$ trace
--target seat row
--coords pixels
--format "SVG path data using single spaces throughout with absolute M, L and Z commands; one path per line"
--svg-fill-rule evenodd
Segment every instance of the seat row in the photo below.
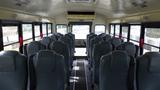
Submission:
M 74 36 L 71 38 L 70 34 L 64 36 L 59 34 L 60 35 L 53 35 L 50 37 L 45 37 L 40 41 L 34 41 L 30 43 L 24 47 L 25 55 L 21 55 L 21 54 L 15 51 L 4 51 L 0 52 L 0 90 L 50 90 L 63 90 L 69 87 L 69 79 L 72 62 L 70 61 L 72 61 L 74 46 L 73 44 Z M 67 39 L 68 39 L 73 42 L 72 43 L 67 41 Z M 70 37 L 69 38 L 66 39 L 66 37 Z
M 34 55 L 32 59 L 31 58 L 28 65 L 27 61 L 28 62 L 26 57 L 23 55 L 22 55 L 16 51 L 4 51 L 0 52 L 0 90 L 64 90 L 65 88 L 65 74 L 66 76 L 65 72 L 66 72 L 64 68 L 64 60 L 63 56 L 59 55 L 52 51 L 44 50 L 45 51 L 41 51 L 35 55 Z
M 95 87 L 96 85 L 96 89 L 101 90 L 159 90 L 158 81 L 157 81 L 160 77 L 160 75 L 158 78 L 158 73 L 160 70 L 158 63 L 159 62 L 158 59 L 160 57 L 160 53 L 156 52 L 150 52 L 138 58 L 137 59 L 138 53 L 138 46 L 134 45 L 133 43 L 127 42 L 121 42 L 123 41 L 117 38 L 112 38 L 108 35 L 102 34 L 98 35 L 98 36 L 94 34 L 90 34 L 89 36 L 88 34 L 87 44 L 88 44 L 94 40 L 95 39 L 96 41 L 96 38 L 100 38 L 94 45 L 93 44 L 92 52 L 89 51 L 90 48 L 91 50 L 91 46 L 88 45 L 88 54 L 89 52 L 91 53 L 89 58 L 91 61 L 92 59 L 92 65 L 91 69 L 93 77 L 93 83 Z M 148 68 L 152 68 L 153 71 L 151 71 L 151 72 L 146 70 L 146 69 L 150 69 Z M 100 37 L 104 36 L 108 38 L 106 39 L 104 39 Z M 90 37 L 93 37 L 94 35 L 94 38 L 90 39 Z M 151 76 L 152 72 L 154 73 L 153 76 L 152 74 Z M 155 63 L 153 64 L 151 66 L 151 63 Z M 156 77 L 157 79 L 157 80 L 155 79 Z
M 102 57 L 100 60 L 99 79 L 99 90 L 159 90 L 160 88 L 160 53 L 158 52 L 149 52 L 140 57 L 136 58 L 133 57 L 133 52 L 135 52 L 135 48 L 133 46 L 129 45 L 125 46 L 126 45 L 122 45 L 116 50 L 110 53 L 103 56 Z
M 101 56 L 105 55 L 105 54 L 109 53 L 114 50 L 116 49 L 116 47 L 122 43 L 122 40 L 118 38 L 111 38 L 111 36 L 103 33 L 99 35 L 94 35 L 96 34 L 92 33 L 88 35 L 87 36 L 87 45 L 88 59 L 90 63 L 91 73 L 91 74 L 93 85 L 99 85 L 99 65 Z

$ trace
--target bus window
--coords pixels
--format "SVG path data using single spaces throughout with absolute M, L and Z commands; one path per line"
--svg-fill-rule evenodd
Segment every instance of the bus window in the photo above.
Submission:
M 57 33 L 60 33 L 65 35 L 66 33 L 67 35 L 67 25 L 56 25 L 56 29 Z
M 123 27 L 122 25 L 122 39 L 126 42 L 127 41 L 128 33 L 128 27 Z
M 51 36 L 52 34 L 51 29 L 51 25 L 53 24 L 48 24 L 48 36 Z
M 115 37 L 119 37 L 120 31 L 120 25 L 116 25 L 115 28 Z
M 111 25 L 110 34 L 112 37 L 114 34 L 114 25 Z
M 14 50 L 19 51 L 19 44 L 18 31 L 18 27 L 16 26 L 4 26 L 3 28 L 2 26 L 3 34 L 3 42 L 4 50 Z
M 75 39 L 86 39 L 86 37 L 90 32 L 90 26 L 88 25 L 73 25 L 72 28 L 72 33 L 75 34 Z
M 105 33 L 105 25 L 95 25 L 95 34 L 100 35 L 98 34 Z
M 46 24 L 42 24 L 42 27 L 43 37 L 46 37 L 47 35 L 47 33 Z
M 134 43 L 134 44 L 139 46 L 139 41 L 140 37 L 141 27 L 140 25 L 131 25 L 130 30 L 130 42 Z
M 24 40 L 23 44 L 26 44 L 32 42 L 33 38 L 32 40 L 32 24 L 23 24 L 22 26 L 23 36 L 23 40 Z
M 159 51 L 160 43 L 160 28 L 145 28 L 145 42 L 144 40 L 145 44 L 144 49 L 144 53 L 152 51 L 157 51 L 158 52 Z
M 40 26 L 38 25 L 36 25 L 34 26 L 35 30 L 35 40 L 38 41 L 41 39 L 40 34 Z
M 104 33 L 109 34 L 109 32 L 108 28 L 106 28 L 106 32 Z

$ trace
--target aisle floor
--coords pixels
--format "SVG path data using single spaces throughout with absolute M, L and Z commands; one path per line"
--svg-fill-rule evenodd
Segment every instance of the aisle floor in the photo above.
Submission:
M 70 90 L 91 90 L 90 86 L 91 88 L 90 77 L 89 78 L 90 75 L 88 67 L 88 61 L 83 59 L 78 59 L 73 62 L 73 67 L 70 79 L 71 84 L 69 85 L 71 85 Z

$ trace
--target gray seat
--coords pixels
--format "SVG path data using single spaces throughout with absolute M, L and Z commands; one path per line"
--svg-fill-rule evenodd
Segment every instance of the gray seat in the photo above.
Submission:
M 124 51 L 113 51 L 113 52 L 103 56 L 101 59 L 100 66 L 100 71 L 99 78 L 100 76 L 99 81 L 100 79 L 99 84 L 99 89 L 102 90 L 131 90 L 129 89 L 128 80 L 128 74 L 130 62 L 130 58 L 129 58 L 127 53 Z
M 47 48 L 45 49 L 49 49 L 49 46 L 52 41 L 51 38 L 47 37 L 45 37 L 39 42 L 42 44 Z
M 87 39 L 86 44 L 87 53 L 88 53 L 89 43 L 90 37 L 96 34 L 92 33 L 91 33 L 87 35 Z
M 120 50 L 126 51 L 126 52 L 130 59 L 130 66 L 128 76 L 128 82 L 129 80 L 128 84 L 130 88 L 129 90 L 135 90 L 136 87 L 135 82 L 136 81 L 135 76 L 136 69 L 135 62 L 136 64 L 135 59 L 136 51 L 136 47 L 133 43 L 129 42 L 126 42 L 122 44 L 116 47 L 118 48 L 115 49 Z
M 96 44 L 94 47 L 93 54 L 92 58 L 93 56 L 93 77 L 94 83 L 98 85 L 99 83 L 99 66 L 101 57 L 106 54 L 112 51 L 112 47 L 111 43 L 104 41 L 99 44 Z
M 117 46 L 118 46 L 122 43 L 122 39 L 118 38 L 114 38 L 116 37 L 113 38 L 109 40 L 111 43 L 113 47 L 113 50 L 115 50 Z
M 90 62 L 92 68 L 93 58 L 92 56 L 94 55 L 92 55 L 93 53 L 92 54 L 95 44 L 101 43 L 100 42 L 104 40 L 100 37 L 98 36 L 96 37 L 92 39 L 91 38 L 91 43 L 89 44 L 91 44 L 90 48 L 90 52 L 89 50 L 90 54 L 89 57 L 90 55 Z
M 27 45 L 29 44 L 24 44 L 23 47 L 23 54 L 26 56 L 28 56 L 27 51 Z
M 60 33 L 54 33 L 53 35 L 55 36 L 57 40 L 65 35 L 62 34 Z
M 69 55 L 70 64 L 72 67 L 72 61 L 73 63 L 72 56 L 73 58 L 72 45 L 72 40 L 69 38 L 71 37 L 69 37 L 65 35 L 65 36 L 62 37 L 58 40 L 66 44 L 69 51 L 69 53 L 68 51 Z
M 57 41 L 58 40 L 55 34 L 54 34 L 49 37 L 52 41 Z
M 30 58 L 29 62 L 30 76 L 30 90 L 64 90 L 65 88 L 65 81 L 66 77 L 64 65 L 64 60 L 63 56 L 59 55 L 52 51 L 46 51 L 48 50 L 43 51 L 43 50 L 41 51 L 33 56 L 34 57 Z
M 136 54 L 136 47 L 133 43 L 129 42 L 125 42 L 120 45 L 118 46 L 117 47 L 116 49 L 118 50 L 122 50 L 126 51 L 128 55 L 134 58 Z
M 27 49 L 28 57 L 29 57 L 34 54 L 35 54 L 41 50 L 43 50 L 47 48 L 39 42 L 38 41 L 34 41 L 30 43 L 29 43 L 27 47 Z
M 134 45 L 136 46 L 136 52 L 135 57 L 138 57 L 140 54 L 140 49 L 138 45 Z
M 27 88 L 27 61 L 26 57 L 20 54 L 16 51 L 3 51 L 1 52 L 0 53 L 0 90 L 26 90 Z
M 90 35 L 88 38 L 88 42 L 87 40 L 88 44 L 88 45 L 87 49 L 88 47 L 87 51 L 88 59 L 90 59 L 91 55 L 90 57 L 91 53 L 90 55 L 91 51 L 90 53 L 91 45 L 91 40 L 97 36 L 98 35 L 92 34 L 94 35 Z
M 51 43 L 50 48 L 52 50 L 59 54 L 64 56 L 65 68 L 67 72 L 67 78 L 68 76 L 67 80 L 69 83 L 69 79 L 71 68 L 71 63 L 70 59 L 69 50 L 67 46 L 67 45 L 60 41 L 55 41 L 57 42 Z
M 160 90 L 160 53 L 158 52 L 150 52 L 146 53 L 146 54 L 142 56 L 137 59 L 137 76 L 136 74 L 137 78 L 137 90 Z
M 67 45 L 69 49 L 71 54 L 72 54 L 72 39 L 68 36 L 66 35 L 62 37 L 58 40 L 61 41 Z
M 70 32 L 66 35 L 69 35 L 73 40 L 72 44 L 73 48 L 73 54 L 75 51 L 75 47 L 74 49 L 75 45 L 75 35 Z
M 103 38 L 106 34 L 107 33 L 102 33 L 98 35 L 99 37 Z
M 72 56 L 74 56 L 74 37 L 69 34 L 67 34 L 66 33 L 65 38 L 70 38 L 68 39 L 69 41 L 67 42 L 70 42 L 71 52 Z
M 111 36 L 107 34 L 106 35 L 102 37 L 104 41 L 109 41 L 111 38 Z

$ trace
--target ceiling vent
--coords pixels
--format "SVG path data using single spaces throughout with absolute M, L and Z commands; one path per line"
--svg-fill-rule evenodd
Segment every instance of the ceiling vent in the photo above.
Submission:
M 15 0 L 16 5 L 19 6 L 26 6 L 32 1 L 28 0 Z
M 95 0 L 65 0 L 69 3 L 95 3 L 97 1 Z
M 67 18 L 69 20 L 94 20 L 96 17 L 95 12 L 78 12 L 72 11 L 68 11 Z

